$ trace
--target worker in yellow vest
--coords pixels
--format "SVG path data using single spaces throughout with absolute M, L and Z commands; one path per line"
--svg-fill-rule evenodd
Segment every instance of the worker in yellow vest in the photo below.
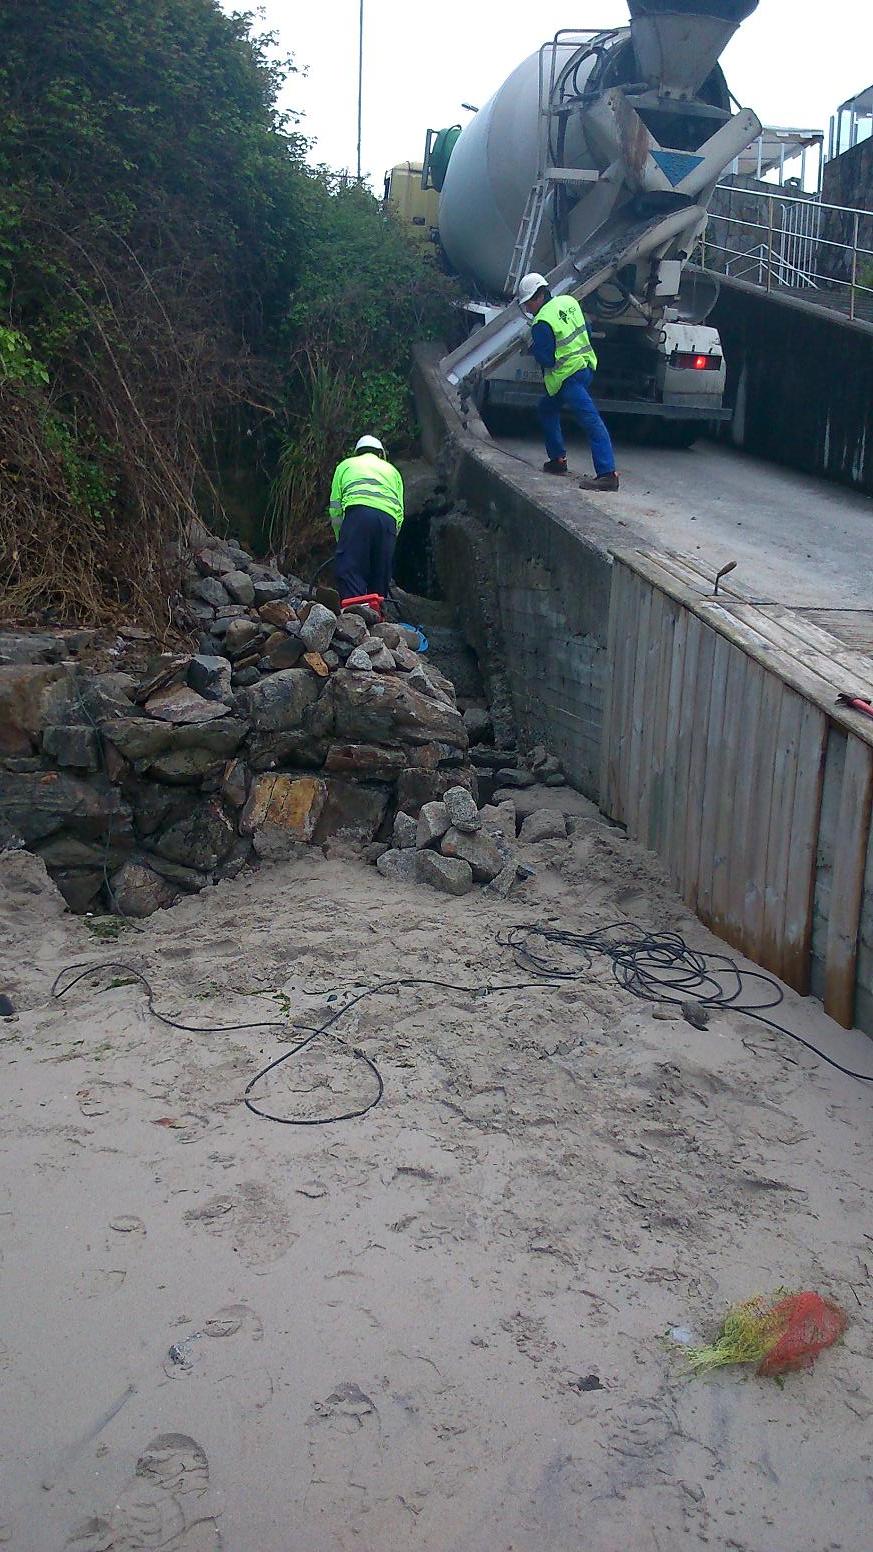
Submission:
M 578 301 L 570 295 L 553 296 L 543 275 L 533 272 L 524 276 L 519 284 L 517 300 L 531 320 L 531 351 L 543 371 L 546 392 L 538 407 L 548 456 L 543 468 L 545 473 L 564 476 L 568 471 L 566 449 L 561 426 L 561 410 L 570 412 L 588 437 L 595 471 L 594 477 L 585 476 L 579 482 L 582 489 L 594 491 L 616 491 L 619 484 L 611 438 L 589 392 L 598 359 L 592 347 L 584 314 Z
M 333 568 L 341 600 L 375 593 L 384 598 L 389 592 L 396 539 L 404 519 L 404 490 L 401 473 L 389 462 L 382 442 L 370 434 L 358 439 L 353 455 L 339 463 L 334 473 L 330 497 L 329 518 L 338 541 Z

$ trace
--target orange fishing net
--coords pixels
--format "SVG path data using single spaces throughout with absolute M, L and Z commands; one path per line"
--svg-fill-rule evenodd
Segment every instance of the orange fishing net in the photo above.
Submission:
M 774 1376 L 810 1366 L 821 1351 L 831 1346 L 846 1331 L 847 1317 L 839 1306 L 815 1292 L 807 1291 L 784 1297 L 773 1308 L 773 1316 L 782 1332 L 775 1344 L 760 1363 L 757 1372 L 761 1375 Z

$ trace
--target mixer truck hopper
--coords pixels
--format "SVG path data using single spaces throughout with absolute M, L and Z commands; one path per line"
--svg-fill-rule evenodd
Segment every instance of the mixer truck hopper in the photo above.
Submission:
M 758 0 L 629 0 L 630 27 L 600 31 L 562 31 L 523 62 L 461 132 L 429 132 L 422 175 L 424 186 L 439 188 L 438 235 L 449 264 L 470 286 L 471 334 L 442 364 L 448 380 L 474 394 L 479 404 L 525 403 L 541 392 L 540 373 L 526 351 L 527 320 L 513 299 L 518 280 L 529 269 L 544 272 L 554 294 L 570 292 L 583 302 L 600 363 L 597 401 L 604 411 L 652 418 L 672 428 L 672 440 L 691 440 L 701 424 L 724 418 L 725 365 L 718 332 L 705 322 L 717 295 L 715 283 L 685 270 L 705 225 L 707 207 L 719 177 L 760 132 L 760 122 L 750 110 L 732 111 L 732 99 L 717 59 L 742 19 L 754 10 Z

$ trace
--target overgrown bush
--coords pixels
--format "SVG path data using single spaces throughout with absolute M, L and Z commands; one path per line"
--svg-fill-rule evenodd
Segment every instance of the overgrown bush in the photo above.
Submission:
M 311 176 L 301 210 L 301 235 L 306 256 L 302 279 L 293 296 L 285 328 L 288 345 L 287 416 L 280 438 L 279 470 L 274 487 L 270 521 L 270 544 L 291 565 L 297 565 L 318 541 L 328 537 L 324 514 L 333 466 L 365 431 L 379 436 L 393 456 L 410 450 L 416 434 L 410 379 L 412 348 L 416 341 L 447 336 L 454 326 L 453 304 L 458 290 L 437 266 L 434 251 L 424 248 L 363 189 L 322 169 Z
M 173 583 L 164 562 L 167 542 L 195 509 L 195 490 L 209 489 L 203 457 L 217 413 L 226 407 L 262 401 L 298 265 L 296 198 L 304 146 L 275 103 L 287 67 L 269 62 L 269 40 L 252 37 L 246 16 L 228 17 L 210 0 L 15 0 L 0 10 L 0 526 L 0 593 L 4 615 L 94 618 L 125 611 L 160 616 Z
M 168 559 L 188 517 L 220 515 L 222 470 L 248 462 L 273 492 L 270 541 L 291 562 L 328 534 L 322 519 L 332 465 L 361 429 L 377 429 L 396 452 L 413 437 L 408 371 L 412 341 L 444 329 L 451 286 L 364 190 L 305 165 L 306 143 L 276 101 L 291 64 L 273 59 L 271 38 L 254 34 L 250 15 L 225 15 L 213 0 L 9 0 L 0 7 L 0 618 L 106 621 L 126 615 L 168 624 L 178 569 Z

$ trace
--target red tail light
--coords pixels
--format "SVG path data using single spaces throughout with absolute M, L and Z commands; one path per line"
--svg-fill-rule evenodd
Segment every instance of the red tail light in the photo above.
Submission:
M 671 364 L 676 367 L 697 370 L 718 370 L 722 363 L 722 356 L 697 354 L 684 352 L 678 352 L 673 356 Z

